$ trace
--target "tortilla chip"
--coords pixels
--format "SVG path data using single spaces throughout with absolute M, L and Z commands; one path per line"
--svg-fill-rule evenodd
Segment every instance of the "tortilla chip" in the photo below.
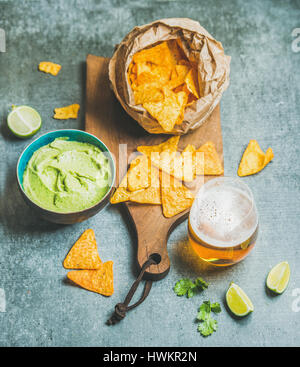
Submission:
M 175 68 L 173 68 L 170 81 L 168 83 L 168 88 L 173 89 L 185 83 L 185 80 L 188 74 L 190 69 L 188 66 L 184 65 L 176 65 Z
M 156 45 L 140 51 L 134 54 L 128 69 L 128 79 L 134 94 L 135 105 L 142 105 L 151 116 L 156 119 L 163 129 L 167 132 L 171 132 L 176 124 L 181 124 L 184 119 L 184 112 L 186 107 L 194 103 L 199 97 L 199 91 L 197 65 L 187 59 L 183 49 L 182 44 L 179 39 L 172 39 L 160 43 Z
M 164 95 L 160 88 L 157 87 L 157 84 L 151 83 L 153 84 L 144 84 L 136 86 L 134 90 L 134 94 L 135 104 L 137 105 L 149 102 L 158 102 L 163 100 L 164 99 Z
M 163 211 L 164 216 L 168 218 L 176 215 L 191 207 L 194 198 L 192 194 L 189 190 L 173 177 L 163 172 L 162 171 L 161 191 L 161 196 Z
M 130 167 L 127 173 L 127 187 L 130 192 L 139 190 L 144 189 L 150 186 L 150 163 L 148 157 L 144 155 L 139 155 L 130 165 Z
M 113 205 L 120 202 L 129 201 L 148 204 L 161 204 L 160 194 L 159 171 L 152 165 L 147 155 L 141 155 L 133 160 L 128 171 L 119 186 L 110 200 Z
M 133 72 L 135 72 L 137 77 L 139 77 L 142 73 L 147 72 L 151 72 L 152 68 L 152 64 L 148 62 L 141 62 L 136 64 L 134 62 L 135 68 L 134 70 L 133 68 Z
M 132 74 L 128 73 L 128 79 L 129 83 L 134 91 L 137 86 L 136 74 L 132 73 L 130 73 Z
M 183 112 L 187 102 L 187 96 L 185 92 L 175 93 L 167 88 L 164 87 L 163 90 L 165 97 L 163 101 L 155 102 L 144 103 L 143 106 L 147 111 L 150 115 L 154 117 L 166 132 L 171 132 L 176 123 L 182 123 L 182 118 Z
M 150 158 L 152 153 L 160 153 L 163 151 L 167 151 L 171 153 L 176 153 L 178 144 L 180 137 L 181 136 L 173 136 L 166 141 L 158 145 L 150 146 L 138 146 L 136 150 L 146 155 Z
M 94 292 L 107 296 L 111 296 L 114 292 L 113 283 L 113 262 L 111 261 L 103 263 L 100 269 L 96 270 L 86 270 L 70 271 L 67 275 L 68 278 L 81 287 Z
M 265 155 L 264 167 L 274 158 L 274 154 L 272 149 L 273 148 L 269 147 L 266 152 Z
M 169 82 L 172 70 L 171 67 L 159 65 L 155 65 L 149 70 L 151 71 L 145 71 L 137 75 L 137 85 L 153 83 L 158 87 L 160 87 L 164 85 Z
M 75 243 L 67 255 L 63 263 L 63 266 L 68 269 L 98 269 L 102 266 L 102 262 L 100 258 L 98 253 L 96 240 L 94 231 L 91 229 L 87 229 L 80 237 Z
M 172 155 L 167 152 L 161 152 L 159 161 L 151 157 L 153 164 L 165 172 L 182 181 L 191 182 L 195 179 L 195 170 L 196 172 L 194 161 L 194 157 L 195 147 L 192 145 L 188 145 L 181 154 Z
M 192 68 L 192 65 L 189 60 L 185 59 L 182 59 L 178 61 L 178 65 L 185 65 L 189 67 L 190 68 Z
M 260 171 L 273 159 L 274 155 L 272 149 L 268 147 L 266 154 L 262 151 L 257 141 L 255 140 L 250 140 L 250 141 L 242 157 L 238 170 L 238 176 L 246 176 L 254 174 Z
M 180 136 L 173 136 L 173 137 L 162 143 L 158 145 L 152 146 L 141 146 L 137 147 L 138 151 L 148 156 L 156 167 L 162 169 L 166 172 L 175 175 L 180 179 L 182 178 L 182 163 L 180 155 L 178 159 L 176 154 L 177 148 Z
M 160 159 L 158 164 L 157 159 L 153 160 L 153 164 L 157 165 L 161 170 L 175 177 L 180 180 L 184 179 L 183 178 L 183 169 L 182 171 L 183 166 L 182 157 L 178 152 L 175 156 L 166 152 L 162 152 L 160 155 Z
M 136 76 L 138 72 L 137 63 L 136 65 L 133 61 L 132 63 L 132 73 L 136 74 Z
M 201 152 L 197 150 L 194 153 L 193 158 L 193 162 L 195 169 L 195 174 L 198 175 L 204 175 L 205 173 L 205 163 L 204 152 Z
M 183 180 L 187 182 L 190 182 L 194 180 L 196 175 L 195 154 L 196 150 L 194 146 L 195 145 L 188 144 L 182 153 L 183 169 Z
M 196 150 L 196 152 L 203 152 L 204 154 L 204 170 L 203 170 L 203 166 L 201 166 L 201 160 L 197 162 L 196 167 L 196 174 L 200 174 L 201 171 L 204 171 L 204 175 L 220 175 L 224 172 L 222 164 L 217 152 L 215 146 L 213 142 L 209 141 Z
M 99 271 L 99 273 L 95 273 L 92 280 L 93 286 L 96 292 L 106 296 L 110 296 L 114 293 L 113 282 L 113 261 L 108 261 L 103 264 L 104 271 L 103 271 L 101 275 Z
M 111 204 L 116 204 L 122 202 L 128 201 L 130 197 L 130 192 L 127 188 L 128 177 L 127 174 L 126 174 L 121 182 L 119 186 L 115 191 L 113 195 L 111 196 L 110 201 Z
M 187 87 L 185 83 L 184 83 L 172 90 L 176 93 L 180 92 L 181 91 L 185 92 L 187 96 L 187 102 L 185 107 L 189 106 L 197 100 L 197 98 L 191 93 L 190 92 Z M 184 111 L 183 109 L 183 114 L 182 118 L 180 122 L 180 124 L 183 119 L 184 115 Z
M 133 202 L 143 204 L 151 204 L 155 205 L 157 204 L 161 204 L 161 197 L 160 188 L 156 188 L 150 187 L 149 188 L 132 193 L 130 197 L 130 201 Z
M 60 108 L 55 108 L 54 110 L 55 114 L 54 114 L 53 118 L 58 119 L 71 119 L 69 118 L 76 119 L 78 116 L 78 112 L 80 108 L 80 105 L 78 104 L 73 104 L 68 106 Z
M 153 166 L 151 166 L 151 185 L 147 188 L 143 190 L 136 191 L 131 193 L 130 197 L 130 201 L 133 202 L 145 204 L 161 204 L 160 179 L 159 181 L 159 170 Z
M 191 93 L 189 93 L 188 96 L 188 100 L 186 106 L 190 106 L 191 105 L 196 101 L 197 101 L 197 98 Z
M 137 64 L 147 62 L 157 65 L 160 65 L 171 66 L 176 64 L 176 60 L 171 51 L 166 41 L 164 41 L 153 47 L 147 48 L 149 49 L 144 49 L 140 51 L 133 55 L 133 59 L 131 60 Z
M 61 68 L 61 65 L 51 62 L 47 62 L 43 61 L 45 62 L 40 62 L 38 67 L 40 71 L 51 74 L 54 76 L 56 76 L 59 72 Z
M 190 69 L 186 76 L 185 81 L 187 87 L 190 92 L 194 95 L 196 99 L 199 99 L 199 94 L 198 77 L 198 73 L 196 69 L 195 68 L 191 68 L 193 69 Z

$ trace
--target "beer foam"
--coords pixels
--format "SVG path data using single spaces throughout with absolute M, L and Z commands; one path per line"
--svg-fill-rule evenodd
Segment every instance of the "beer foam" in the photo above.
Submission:
M 243 191 L 238 188 L 230 187 L 223 185 L 213 185 L 207 188 L 203 187 L 196 198 L 190 213 L 190 223 L 196 235 L 204 242 L 219 247 L 229 247 L 237 245 L 247 240 L 253 233 L 257 226 L 257 216 L 256 210 L 252 210 L 254 204 L 251 198 Z

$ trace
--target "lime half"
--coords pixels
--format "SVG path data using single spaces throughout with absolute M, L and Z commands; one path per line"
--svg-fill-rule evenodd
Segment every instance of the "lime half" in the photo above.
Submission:
M 289 281 L 290 275 L 290 267 L 287 261 L 285 261 L 278 264 L 274 267 L 271 270 L 268 275 L 267 280 L 267 286 L 269 289 L 277 294 L 280 294 L 284 292 L 287 287 Z
M 12 110 L 9 114 L 7 118 L 8 127 L 12 132 L 15 135 L 20 138 L 28 138 L 34 135 L 40 128 L 42 123 L 41 118 L 38 112 L 34 109 L 28 106 L 13 106 Z
M 248 315 L 249 313 L 254 311 L 254 307 L 251 301 L 244 291 L 237 285 L 233 283 L 232 282 L 226 294 L 226 301 L 229 308 L 233 314 L 240 317 Z

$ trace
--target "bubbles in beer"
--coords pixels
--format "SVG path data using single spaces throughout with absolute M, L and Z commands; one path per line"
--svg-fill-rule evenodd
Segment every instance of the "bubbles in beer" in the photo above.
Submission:
M 194 231 L 201 240 L 213 246 L 222 247 L 235 246 L 245 241 L 252 235 L 256 228 L 258 223 L 256 210 L 252 197 L 238 187 L 228 186 L 219 183 L 223 179 L 215 179 L 202 187 L 196 198 L 190 213 L 190 222 Z

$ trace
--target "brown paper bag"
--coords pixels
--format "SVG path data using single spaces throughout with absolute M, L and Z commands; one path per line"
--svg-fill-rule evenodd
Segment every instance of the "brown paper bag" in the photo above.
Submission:
M 222 94 L 227 88 L 229 84 L 230 61 L 230 57 L 225 55 L 222 44 L 218 42 L 196 21 L 186 18 L 170 18 L 156 21 L 146 25 L 135 27 L 123 40 L 118 46 L 109 64 L 109 76 L 112 88 L 118 100 L 129 115 L 133 118 L 146 130 L 151 133 L 166 133 L 155 119 L 140 105 L 135 105 L 133 93 L 129 84 L 127 76 L 127 70 L 134 54 L 139 51 L 161 41 L 166 41 L 172 39 L 180 38 L 184 52 L 189 60 L 198 64 L 198 80 L 200 92 L 200 98 L 185 109 L 183 122 L 179 125 L 175 125 L 173 131 L 169 134 L 184 134 L 191 130 L 198 128 L 209 116 L 220 101 Z

